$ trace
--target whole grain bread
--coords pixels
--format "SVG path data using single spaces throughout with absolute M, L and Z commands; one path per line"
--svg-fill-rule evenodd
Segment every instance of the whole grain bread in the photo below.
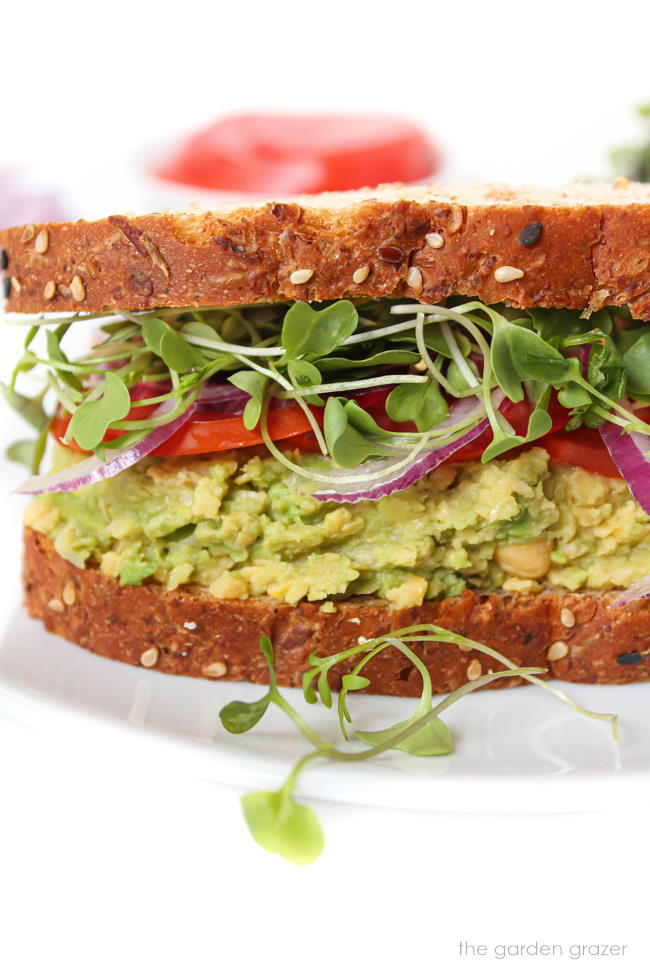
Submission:
M 548 667 L 548 676 L 576 682 L 625 683 L 650 679 L 650 599 L 615 607 L 613 595 L 546 591 L 536 595 L 488 594 L 467 590 L 459 597 L 426 602 L 418 608 L 397 610 L 381 599 L 359 597 L 338 602 L 334 612 L 324 612 L 322 604 L 304 602 L 294 607 L 267 599 L 225 600 L 212 597 L 206 590 L 186 587 L 170 592 L 156 584 L 123 587 L 94 568 L 79 569 L 59 556 L 45 537 L 28 528 L 25 533 L 24 583 L 26 606 L 31 616 L 41 618 L 48 630 L 103 656 L 180 675 L 267 683 L 267 669 L 259 648 L 259 636 L 266 633 L 273 641 L 279 683 L 283 686 L 299 685 L 311 652 L 326 655 L 402 627 L 418 623 L 433 623 L 497 649 L 519 665 Z M 411 645 L 430 670 L 434 692 L 447 692 L 500 665 L 485 655 L 441 643 Z M 400 653 L 391 650 L 377 656 L 363 672 L 371 679 L 370 692 L 404 696 L 418 696 L 421 688 L 419 673 Z M 339 668 L 332 672 L 335 685 L 345 671 Z
M 220 210 L 109 217 L 100 221 L 34 225 L 0 230 L 7 310 L 14 312 L 93 312 L 116 308 L 145 309 L 160 306 L 224 305 L 302 299 L 309 301 L 364 296 L 394 296 L 436 303 L 451 295 L 476 296 L 488 303 L 504 301 L 517 307 L 542 306 L 596 310 L 606 305 L 628 305 L 635 316 L 650 320 L 650 187 L 618 180 L 612 185 L 575 183 L 558 190 L 488 186 L 453 188 L 434 185 L 416 187 L 388 186 L 354 193 L 326 194 L 277 202 L 232 206 Z

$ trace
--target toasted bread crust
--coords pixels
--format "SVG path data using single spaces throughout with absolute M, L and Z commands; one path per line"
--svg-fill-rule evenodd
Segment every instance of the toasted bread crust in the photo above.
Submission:
M 154 651 L 143 659 L 165 673 L 267 683 L 267 669 L 259 648 L 259 636 L 266 633 L 273 641 L 279 683 L 283 686 L 298 686 L 312 651 L 324 656 L 405 626 L 431 622 L 497 649 L 519 665 L 548 667 L 548 675 L 575 682 L 625 683 L 650 679 L 650 599 L 616 607 L 610 594 L 545 592 L 537 595 L 483 594 L 467 590 L 460 597 L 431 601 L 412 609 L 396 610 L 383 600 L 363 597 L 338 602 L 335 613 L 324 612 L 319 604 L 303 602 L 294 608 L 269 599 L 221 600 L 198 588 L 185 588 L 170 592 L 155 584 L 123 587 L 94 568 L 79 569 L 60 557 L 45 536 L 26 529 L 24 578 L 26 607 L 31 616 L 42 618 L 47 629 L 100 655 L 141 666 L 143 652 Z M 489 656 L 438 643 L 412 645 L 429 669 L 435 693 L 458 688 L 477 673 L 477 660 L 483 673 L 500 668 Z M 379 654 L 363 671 L 371 680 L 370 692 L 404 696 L 420 695 L 420 675 L 396 650 Z M 568 644 L 564 657 L 549 660 L 549 648 L 556 643 Z M 337 682 L 345 671 L 337 669 L 332 675 Z M 551 659 L 566 648 L 555 646 Z
M 491 186 L 455 190 L 443 187 L 388 187 L 348 194 L 325 194 L 288 201 L 226 208 L 210 212 L 161 213 L 138 217 L 112 216 L 99 221 L 37 225 L 0 230 L 8 311 L 26 313 L 240 304 L 300 299 L 311 301 L 353 297 L 402 297 L 436 303 L 452 295 L 476 296 L 488 303 L 504 301 L 516 307 L 544 306 L 596 310 L 606 305 L 628 305 L 636 317 L 650 319 L 650 189 L 640 184 L 607 186 L 575 184 L 559 190 L 509 189 Z M 524 276 L 500 284 L 494 271 L 504 267 L 520 269 Z M 527 247 L 519 240 L 522 230 L 541 223 L 539 238 Z M 303 284 L 291 283 L 293 272 L 313 272 Z M 439 234 L 443 246 L 433 246 L 427 235 Z

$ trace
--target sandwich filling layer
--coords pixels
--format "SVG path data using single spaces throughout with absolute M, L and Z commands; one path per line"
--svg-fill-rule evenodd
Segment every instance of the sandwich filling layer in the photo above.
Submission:
M 172 589 L 188 583 L 206 587 L 217 597 L 242 599 L 266 595 L 293 605 L 303 599 L 325 601 L 357 594 L 377 594 L 399 608 L 419 605 L 426 599 L 458 594 L 466 587 L 487 591 L 535 592 L 545 588 L 606 590 L 624 588 L 650 571 L 650 518 L 632 498 L 625 481 L 550 462 L 548 452 L 536 446 L 508 459 L 443 465 L 404 490 L 379 499 L 347 503 L 316 500 L 280 462 L 257 448 L 177 458 L 148 458 L 116 476 L 79 489 L 37 497 L 27 509 L 26 524 L 51 538 L 58 553 L 78 567 L 94 564 L 125 586 L 153 581 Z M 55 466 L 66 468 L 80 459 L 75 452 L 59 446 Z
M 443 306 L 368 299 L 211 308 L 159 308 L 156 313 L 119 311 L 79 319 L 76 314 L 27 321 L 24 351 L 4 394 L 38 431 L 36 442 L 10 448 L 28 462 L 34 475 L 18 489 L 38 496 L 27 513 L 28 524 L 51 539 L 58 553 L 78 566 L 95 565 L 125 586 L 156 582 L 170 589 L 197 584 L 220 598 L 270 597 L 290 604 L 376 594 L 400 609 L 469 589 L 529 593 L 546 588 L 624 590 L 645 577 L 644 595 L 650 586 L 650 324 L 635 321 L 628 309 L 516 309 L 456 296 Z M 99 330 L 89 353 L 78 355 L 69 337 L 72 328 Z M 36 474 L 50 433 L 59 444 L 53 474 Z M 23 374 L 43 384 L 30 399 L 16 390 Z

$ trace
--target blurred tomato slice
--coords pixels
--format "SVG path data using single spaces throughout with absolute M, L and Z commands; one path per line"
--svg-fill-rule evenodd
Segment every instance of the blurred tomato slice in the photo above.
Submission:
M 419 127 L 404 119 L 387 116 L 334 116 L 240 115 L 219 120 L 182 141 L 154 171 L 154 175 L 173 182 L 229 192 L 280 195 L 354 189 L 393 181 L 412 182 L 429 178 L 439 167 L 439 151 Z

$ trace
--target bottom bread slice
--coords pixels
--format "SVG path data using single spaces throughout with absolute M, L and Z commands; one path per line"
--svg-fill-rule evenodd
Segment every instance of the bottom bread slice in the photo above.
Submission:
M 358 597 L 337 602 L 333 612 L 324 612 L 321 604 L 304 602 L 294 607 L 267 599 L 219 600 L 203 589 L 188 586 L 170 592 L 156 584 L 122 586 L 93 567 L 80 569 L 58 555 L 46 537 L 28 528 L 25 533 L 24 587 L 26 608 L 31 616 L 41 618 L 48 630 L 106 657 L 179 675 L 267 683 L 267 668 L 259 649 L 259 636 L 266 633 L 273 641 L 279 685 L 299 685 L 312 651 L 324 656 L 415 623 L 433 623 L 498 650 L 518 665 L 548 667 L 548 677 L 591 683 L 626 683 L 650 679 L 650 600 L 638 600 L 621 607 L 614 605 L 616 595 L 585 592 L 546 591 L 530 595 L 465 591 L 461 596 L 425 602 L 421 607 L 398 610 L 382 599 Z M 480 673 L 501 668 L 487 655 L 444 644 L 411 644 L 431 673 L 434 692 L 452 691 Z M 398 651 L 388 650 L 374 658 L 363 671 L 371 681 L 370 692 L 406 696 L 420 695 L 420 674 Z M 332 671 L 335 684 L 346 668 Z

